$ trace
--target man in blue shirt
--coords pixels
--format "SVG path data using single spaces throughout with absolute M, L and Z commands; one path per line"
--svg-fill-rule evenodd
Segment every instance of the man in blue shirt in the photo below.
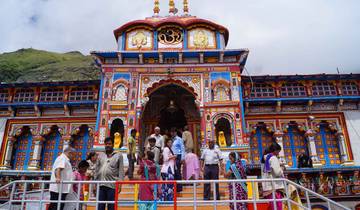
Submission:
M 170 132 L 172 139 L 173 143 L 172 148 L 174 155 L 176 155 L 176 161 L 175 176 L 175 180 L 180 180 L 182 179 L 181 170 L 181 166 L 185 159 L 185 148 L 183 140 L 178 135 L 177 137 L 177 132 L 176 128 L 171 128 L 171 132 Z M 181 192 L 182 190 L 182 186 L 183 185 L 179 184 L 177 186 L 177 192 Z

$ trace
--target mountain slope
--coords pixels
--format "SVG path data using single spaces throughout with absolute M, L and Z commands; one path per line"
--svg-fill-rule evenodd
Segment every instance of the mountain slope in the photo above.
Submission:
M 14 52 L 0 54 L 0 82 L 12 83 L 25 82 L 37 82 L 60 81 L 94 80 L 100 79 L 100 69 L 95 67 L 93 60 L 90 56 L 83 56 L 80 52 L 58 53 L 51 52 L 33 49 L 21 49 Z

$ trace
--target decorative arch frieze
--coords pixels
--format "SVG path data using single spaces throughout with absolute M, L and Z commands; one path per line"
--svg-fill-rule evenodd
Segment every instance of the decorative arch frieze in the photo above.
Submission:
M 261 122 L 255 121 L 249 121 L 251 122 L 247 122 L 248 131 L 252 134 L 254 134 L 255 133 L 257 128 L 262 126 L 263 127 L 271 134 L 274 133 L 277 128 L 276 126 L 276 122 L 274 121 L 265 121 Z
M 231 113 L 219 113 L 215 114 L 212 118 L 212 121 L 214 125 L 216 124 L 219 119 L 224 118 L 226 119 L 231 123 L 235 122 L 234 117 Z
M 162 87 L 171 84 L 177 85 L 182 87 L 187 90 L 192 94 L 194 95 L 197 104 L 200 104 L 201 98 L 201 84 L 200 75 L 181 76 L 173 77 L 161 76 L 157 75 L 153 76 L 148 76 L 146 75 L 141 77 L 140 93 L 141 99 L 139 100 L 140 104 L 138 105 L 144 106 L 149 99 L 150 94 Z
M 61 136 L 64 136 L 67 132 L 67 125 L 65 124 L 42 124 L 41 126 L 40 133 L 41 135 L 46 136 L 47 136 L 54 132 L 59 132 Z M 53 129 L 57 128 L 56 129 L 56 130 Z
M 306 131 L 308 127 L 307 122 L 304 120 L 298 120 L 294 121 L 280 121 L 280 130 L 281 130 L 285 133 L 287 133 L 290 126 L 295 126 L 300 132 L 305 134 Z
M 24 128 L 27 127 L 29 127 L 29 130 L 30 132 L 33 136 L 38 135 L 38 125 L 36 124 L 13 124 L 9 133 L 10 133 L 10 136 L 18 137 L 22 135 L 25 130 Z

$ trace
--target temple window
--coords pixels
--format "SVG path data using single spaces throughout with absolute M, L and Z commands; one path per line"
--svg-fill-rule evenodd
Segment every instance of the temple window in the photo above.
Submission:
M 64 95 L 63 89 L 61 88 L 47 88 L 43 90 L 40 95 L 40 101 L 63 101 Z
M 312 88 L 313 96 L 326 96 L 337 95 L 335 86 L 328 82 L 324 81 L 325 82 L 316 82 L 313 86 Z
M 72 164 L 75 165 L 82 160 L 86 159 L 87 153 L 92 149 L 93 141 L 93 137 L 91 136 L 87 125 L 81 125 L 80 127 L 80 131 L 78 134 L 74 135 L 73 134 L 73 139 L 71 143 L 71 144 L 76 151 L 74 157 L 75 157 Z
M 18 89 L 15 94 L 14 99 L 13 101 L 16 102 L 33 102 L 35 97 L 34 98 L 35 94 L 35 93 L 33 89 Z
M 30 128 L 26 126 L 22 128 L 23 130 L 21 134 L 17 139 L 14 144 L 14 154 L 12 158 L 12 168 L 15 170 L 27 170 L 28 165 L 32 156 L 32 152 L 30 151 L 33 151 L 32 146 L 32 135 L 30 131 Z
M 8 102 L 9 98 L 9 91 L 6 89 L 2 89 L 4 90 L 0 90 L 0 103 L 3 103 Z
M 60 133 L 57 130 L 57 126 L 53 126 L 55 131 L 45 137 L 45 139 L 44 143 L 41 158 L 42 156 L 41 163 L 41 169 L 47 171 L 51 171 L 52 168 L 51 168 L 57 156 L 61 154 L 63 147 L 63 142 L 62 142 Z
M 307 146 L 306 139 L 301 131 L 300 132 L 296 124 L 290 124 L 283 138 L 283 146 L 284 154 L 287 164 L 292 168 L 297 168 L 298 156 L 304 152 L 305 154 L 308 151 Z
M 114 95 L 113 98 L 114 101 L 127 101 L 127 88 L 123 85 L 122 84 L 117 87 Z
M 255 84 L 250 95 L 250 96 L 254 98 L 271 97 L 275 97 L 275 93 L 274 89 L 271 85 L 267 84 Z
M 94 93 L 93 88 L 89 87 L 76 87 L 78 88 L 73 88 L 70 93 L 69 100 L 72 101 L 80 101 L 85 100 L 83 101 L 90 100 L 94 100 Z
M 250 140 L 250 159 L 252 163 L 256 164 L 260 163 L 262 157 L 266 148 L 267 147 L 272 144 L 273 140 L 272 134 L 266 130 L 266 128 L 265 124 L 260 124 L 256 129 L 254 133 L 251 135 Z
M 342 82 L 342 94 L 345 95 L 359 95 L 359 91 L 357 86 L 355 82 Z
M 319 131 L 317 135 L 316 136 L 316 150 L 321 163 L 326 166 L 336 165 L 340 165 L 341 162 L 340 157 L 340 151 L 338 141 L 336 136 L 334 132 L 330 130 L 329 125 L 329 124 L 325 122 L 324 124 L 323 122 L 318 125 L 319 127 Z
M 293 97 L 306 96 L 306 90 L 304 86 L 302 84 L 298 83 L 285 83 L 281 88 L 281 96 L 284 97 Z

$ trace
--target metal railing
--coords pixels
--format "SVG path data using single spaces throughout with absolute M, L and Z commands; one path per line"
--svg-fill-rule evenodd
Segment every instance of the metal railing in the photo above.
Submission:
M 6 209 L 12 210 L 15 206 L 23 209 L 28 205 L 38 205 L 37 209 L 41 210 L 44 209 L 46 204 L 57 203 L 57 209 L 59 210 L 61 202 L 65 204 L 70 203 L 76 206 L 77 210 L 82 205 L 96 206 L 96 210 L 98 209 L 98 204 L 113 204 L 117 206 L 134 206 L 143 203 L 154 203 L 154 209 L 157 209 L 157 206 L 172 206 L 175 210 L 177 206 L 194 206 L 195 210 L 200 206 L 208 205 L 212 205 L 215 210 L 217 206 L 228 205 L 232 203 L 235 207 L 239 202 L 248 205 L 253 205 L 253 209 L 258 210 L 257 204 L 272 203 L 273 209 L 277 210 L 277 202 L 281 202 L 290 209 L 293 207 L 298 207 L 298 209 L 311 210 L 311 199 L 315 198 L 321 201 L 322 205 L 327 206 L 329 210 L 350 210 L 350 208 L 344 206 L 317 193 L 286 179 L 243 179 L 241 180 L 201 180 L 147 181 L 64 181 L 59 183 L 59 196 L 57 200 L 50 200 L 48 194 L 48 189 L 44 187 L 49 184 L 53 184 L 56 182 L 37 180 L 20 180 L 12 182 L 4 186 L 0 187 L 0 191 L 5 190 L 10 190 L 10 196 L 8 202 L 2 206 L 8 205 Z M 170 183 L 174 185 L 174 201 L 163 201 L 156 197 L 153 201 L 137 201 L 134 197 L 126 198 L 129 195 L 134 195 L 134 184 L 143 184 L 160 185 L 166 183 Z M 274 189 L 275 183 L 282 183 L 284 187 L 284 198 L 276 198 L 274 190 L 271 199 L 258 198 L 257 193 L 258 189 L 257 184 L 266 182 L 271 182 Z M 100 186 L 104 184 L 114 184 L 118 190 L 120 185 L 122 189 L 119 197 L 117 192 L 113 201 L 99 201 L 99 194 Z M 240 183 L 246 183 L 251 185 L 252 195 L 250 199 L 240 200 L 236 200 L 235 186 Z M 233 192 L 228 192 L 227 195 L 232 193 L 234 199 L 231 199 L 226 196 L 224 200 L 216 200 L 216 184 L 223 185 L 232 185 Z M 64 191 L 64 184 L 77 184 L 78 192 L 74 192 L 76 196 L 75 200 L 61 200 L 61 195 Z M 96 186 L 96 193 L 94 199 L 82 200 L 80 197 L 81 190 L 83 185 L 88 185 L 90 184 Z M 201 189 L 201 184 L 211 184 L 213 191 L 213 200 L 204 200 L 197 195 L 197 190 Z M 176 184 L 184 184 L 189 185 L 192 190 L 192 195 L 188 198 L 177 199 Z M 297 202 L 291 198 L 291 193 L 289 188 L 304 192 L 303 200 L 305 205 Z M 33 196 L 29 199 L 29 191 L 27 191 L 27 185 L 35 183 L 41 185 L 38 196 Z M 23 186 L 19 192 L 18 186 Z

